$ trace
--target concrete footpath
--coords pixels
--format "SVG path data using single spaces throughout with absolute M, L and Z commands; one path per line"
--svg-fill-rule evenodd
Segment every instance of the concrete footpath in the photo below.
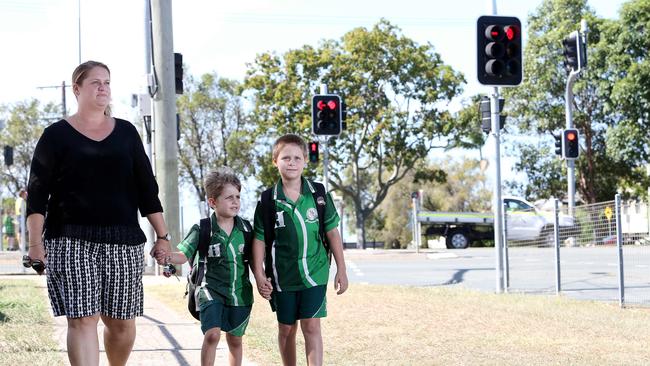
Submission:
M 200 354 L 203 337 L 200 327 L 200 323 L 187 315 L 178 313 L 168 308 L 154 297 L 147 294 L 146 286 L 169 279 L 153 276 L 144 276 L 144 282 L 145 288 L 144 315 L 136 319 L 137 331 L 135 344 L 129 359 L 128 365 L 163 365 L 167 366 L 178 365 L 200 365 Z M 55 317 L 55 338 L 59 343 L 62 356 L 67 364 L 66 345 L 66 317 Z M 228 349 L 223 332 L 217 350 L 215 365 L 228 365 Z M 98 329 L 100 349 L 100 365 L 108 365 L 103 345 L 103 325 L 100 320 Z M 244 359 L 243 365 L 257 365 Z M 45 280 L 44 276 L 40 277 L 45 287 Z

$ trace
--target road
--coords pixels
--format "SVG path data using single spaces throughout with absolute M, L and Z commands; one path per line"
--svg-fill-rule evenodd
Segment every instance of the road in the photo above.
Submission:
M 493 292 L 496 290 L 495 255 L 493 248 L 471 248 L 463 250 L 427 250 L 417 254 L 412 251 L 364 251 L 346 250 L 349 280 L 353 283 L 429 286 L 459 285 L 467 288 Z M 562 248 L 560 255 L 561 290 L 564 294 L 574 298 L 604 301 L 618 301 L 619 293 L 618 260 L 616 248 L 611 246 L 581 248 Z M 509 284 L 508 288 L 510 292 L 544 293 L 555 293 L 556 284 L 554 248 L 515 247 L 509 249 L 508 257 L 509 273 Z M 623 249 L 624 263 L 625 302 L 650 305 L 650 247 L 630 246 Z

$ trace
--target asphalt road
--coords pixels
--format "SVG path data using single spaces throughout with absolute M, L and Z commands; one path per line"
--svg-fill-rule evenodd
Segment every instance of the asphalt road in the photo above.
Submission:
M 495 292 L 497 287 L 495 252 L 493 248 L 471 248 L 463 250 L 427 250 L 417 254 L 412 251 L 387 251 L 381 250 L 367 251 L 346 250 L 346 260 L 349 278 L 352 283 L 382 284 L 424 286 L 441 286 L 456 285 L 478 290 Z M 576 298 L 619 302 L 619 281 L 618 252 L 616 247 L 607 246 L 598 247 L 562 248 L 560 254 L 560 264 L 561 290 L 563 294 Z M 553 294 L 556 289 L 555 250 L 550 248 L 513 247 L 508 249 L 508 292 L 546 293 Z M 623 251 L 624 295 L 625 302 L 650 305 L 650 247 L 638 246 L 626 246 Z

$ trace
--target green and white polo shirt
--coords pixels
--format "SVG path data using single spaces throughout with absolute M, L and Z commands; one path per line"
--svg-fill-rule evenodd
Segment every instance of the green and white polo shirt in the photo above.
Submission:
M 271 251 L 275 291 L 296 291 L 327 284 L 329 275 L 329 261 L 324 247 L 319 236 L 319 226 L 318 215 L 312 192 L 316 191 L 307 179 L 302 178 L 301 194 L 295 203 L 284 195 L 281 179 L 274 187 L 272 196 L 275 202 L 275 241 Z M 334 205 L 330 194 L 327 193 L 324 213 L 325 225 L 325 233 L 337 227 L 339 223 L 339 217 Z M 258 206 L 254 219 L 254 229 L 255 237 L 259 240 L 264 241 L 264 229 L 262 215 Z
M 226 305 L 237 306 L 247 306 L 253 303 L 252 286 L 248 277 L 248 272 L 243 257 L 245 239 L 243 233 L 244 228 L 242 220 L 239 216 L 235 217 L 235 224 L 229 236 L 218 225 L 214 212 L 211 216 L 211 237 L 207 260 L 207 268 L 204 280 L 204 284 L 199 293 L 199 305 L 211 300 L 217 299 Z M 198 248 L 200 230 L 199 225 L 195 224 L 181 243 L 177 247 L 189 260 Z M 195 261 L 199 261 L 197 256 Z

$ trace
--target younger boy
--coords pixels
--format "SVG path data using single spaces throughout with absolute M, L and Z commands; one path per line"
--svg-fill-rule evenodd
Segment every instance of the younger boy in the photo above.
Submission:
M 281 179 L 261 196 L 273 199 L 272 205 L 266 205 L 260 199 L 255 212 L 252 268 L 259 292 L 264 298 L 272 289 L 271 304 L 276 312 L 279 332 L 278 339 L 283 365 L 296 365 L 296 344 L 297 320 L 299 320 L 305 341 L 307 361 L 309 365 L 323 365 L 323 348 L 320 324 L 320 318 L 326 316 L 326 292 L 330 263 L 322 240 L 327 240 L 337 268 L 334 285 L 338 295 L 346 291 L 348 284 L 340 234 L 337 229 L 339 218 L 329 193 L 314 199 L 316 184 L 302 177 L 308 151 L 305 141 L 297 135 L 289 134 L 281 137 L 274 143 L 272 155 L 273 163 L 278 169 Z M 321 237 L 318 209 L 318 205 L 324 205 L 324 228 L 325 238 Z M 274 222 L 273 233 L 265 233 L 265 215 L 274 215 L 267 223 Z M 269 206 L 272 212 L 266 212 Z
M 201 326 L 204 336 L 201 352 L 201 365 L 213 365 L 221 331 L 225 331 L 229 350 L 229 365 L 242 365 L 242 338 L 248 323 L 253 301 L 252 286 L 249 280 L 248 268 L 243 259 L 245 240 L 244 231 L 250 232 L 252 228 L 249 222 L 239 217 L 241 182 L 230 169 L 223 168 L 209 173 L 204 182 L 209 206 L 215 211 L 211 216 L 211 238 L 207 258 L 207 268 L 204 280 L 205 286 L 200 288 L 198 298 Z M 166 254 L 167 263 L 183 264 L 198 250 L 200 226 L 195 224 L 182 242 L 177 245 L 180 252 Z

